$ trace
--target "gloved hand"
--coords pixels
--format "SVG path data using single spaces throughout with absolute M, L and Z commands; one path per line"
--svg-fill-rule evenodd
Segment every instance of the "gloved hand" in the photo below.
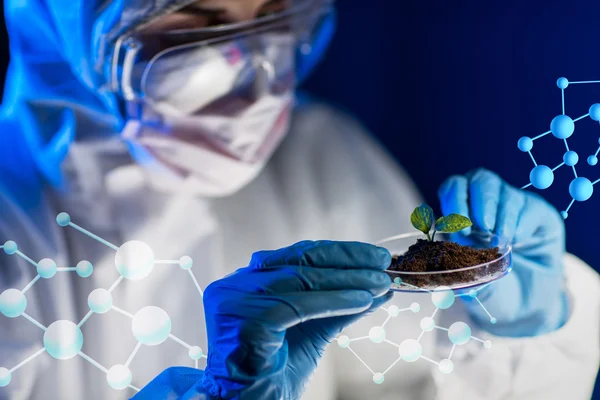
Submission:
M 562 264 L 565 248 L 564 223 L 559 213 L 538 195 L 512 187 L 490 171 L 480 169 L 463 176 L 452 176 L 438 190 L 443 214 L 459 213 L 472 219 L 474 229 L 491 232 L 507 238 L 513 242 L 513 270 L 505 277 L 480 290 L 477 297 L 497 321 L 495 325 L 476 300 L 468 296 L 461 296 L 474 320 L 481 326 L 496 335 L 518 337 L 540 335 L 557 329 L 564 324 L 568 314 L 566 295 L 563 288 L 564 278 Z M 471 228 L 458 234 L 469 235 Z
M 134 399 L 265 399 L 299 399 L 328 344 L 346 327 L 390 300 L 393 295 L 389 290 L 391 280 L 383 271 L 391 264 L 391 256 L 387 250 L 367 244 L 353 242 L 306 241 L 275 251 L 262 251 L 254 254 L 249 266 L 209 285 L 204 292 L 204 301 L 209 347 L 207 366 L 204 372 L 183 367 L 166 370 L 141 391 Z

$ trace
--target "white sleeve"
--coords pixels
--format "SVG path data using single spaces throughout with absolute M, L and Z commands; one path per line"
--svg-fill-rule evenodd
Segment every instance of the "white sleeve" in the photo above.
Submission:
M 463 359 L 457 362 L 453 372 L 445 375 L 435 370 L 434 375 L 437 388 L 437 400 L 457 399 L 470 400 L 566 400 L 581 400 L 590 399 L 599 365 L 600 357 L 600 276 L 582 261 L 571 255 L 565 255 L 565 272 L 566 286 L 570 302 L 570 315 L 566 324 L 554 332 L 537 337 L 515 338 L 500 337 L 480 332 L 472 334 L 492 343 L 492 348 L 486 349 L 482 346 L 473 346 L 469 354 L 462 354 Z M 456 321 L 456 314 L 451 317 Z
M 284 165 L 278 165 L 278 168 L 302 168 L 302 175 L 308 176 L 312 185 L 316 187 L 317 193 L 311 192 L 311 198 L 320 198 L 320 203 L 310 211 L 311 215 L 318 214 L 320 223 L 327 227 L 333 240 L 358 240 L 372 243 L 385 237 L 414 230 L 410 223 L 410 213 L 421 201 L 420 194 L 409 176 L 367 130 L 353 118 L 324 104 L 313 103 L 296 113 L 294 123 L 295 134 L 290 135 L 286 144 L 287 150 Z

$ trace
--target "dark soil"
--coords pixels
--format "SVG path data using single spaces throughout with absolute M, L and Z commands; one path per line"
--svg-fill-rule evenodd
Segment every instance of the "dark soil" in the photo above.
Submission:
M 446 271 L 464 268 L 489 262 L 502 257 L 497 248 L 485 249 L 477 249 L 452 242 L 436 241 L 432 242 L 427 240 L 420 239 L 411 246 L 405 254 L 393 256 L 389 271 L 416 272 L 425 272 Z M 454 273 L 433 274 L 424 276 L 417 275 L 389 274 L 393 281 L 397 277 L 401 277 L 403 282 L 420 287 L 442 286 L 440 285 L 450 286 L 454 284 L 473 282 L 486 275 L 492 275 L 502 269 L 504 259 L 485 267 Z

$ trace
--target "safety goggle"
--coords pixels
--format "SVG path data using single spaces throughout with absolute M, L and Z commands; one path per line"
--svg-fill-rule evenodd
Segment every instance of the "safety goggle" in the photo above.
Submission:
M 277 85 L 288 86 L 293 67 L 290 63 L 290 57 L 277 57 L 286 52 L 283 48 L 278 51 L 277 46 L 296 49 L 311 42 L 311 36 L 317 23 L 332 11 L 332 0 L 293 0 L 289 8 L 281 12 L 258 18 L 253 21 L 207 27 L 199 29 L 181 29 L 155 33 L 146 32 L 142 29 L 117 40 L 111 64 L 110 81 L 112 91 L 121 93 L 125 100 L 160 101 L 161 94 L 153 92 L 153 84 L 159 76 L 165 73 L 166 59 L 179 60 L 177 65 L 170 64 L 169 68 L 176 68 L 176 72 L 183 77 L 194 72 L 200 65 L 211 65 L 216 68 L 223 63 L 230 68 L 240 65 L 240 75 L 236 84 L 240 89 L 252 82 L 260 81 L 269 86 L 269 90 L 278 91 Z

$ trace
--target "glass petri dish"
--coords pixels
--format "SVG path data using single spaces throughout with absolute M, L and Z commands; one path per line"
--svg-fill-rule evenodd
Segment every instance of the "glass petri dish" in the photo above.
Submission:
M 490 283 L 507 275 L 512 269 L 512 244 L 505 238 L 493 234 L 474 232 L 469 235 L 436 233 L 435 240 L 455 242 L 465 246 L 470 246 L 477 249 L 484 249 L 497 248 L 500 255 L 497 259 L 482 264 L 451 270 L 424 272 L 395 271 L 389 270 L 384 271 L 392 278 L 392 285 L 391 290 L 403 292 L 429 291 L 434 290 L 442 286 L 453 290 L 470 288 Z M 420 232 L 414 232 L 390 237 L 377 242 L 376 245 L 386 248 L 393 256 L 403 254 L 419 239 L 426 239 L 425 235 Z

